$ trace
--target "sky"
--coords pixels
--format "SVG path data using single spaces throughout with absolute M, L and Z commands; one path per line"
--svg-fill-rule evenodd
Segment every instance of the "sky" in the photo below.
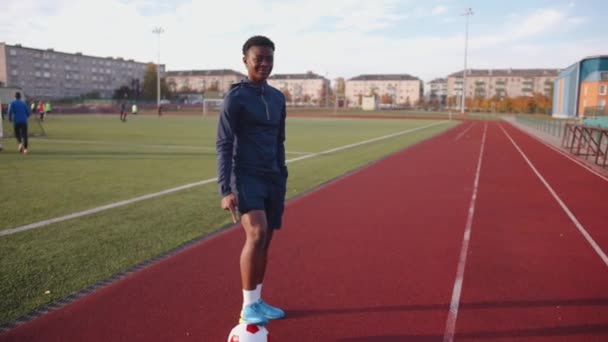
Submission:
M 464 68 L 466 17 L 462 15 L 466 8 L 472 8 L 474 14 L 469 17 L 468 67 L 477 69 L 496 68 L 564 68 L 587 56 L 608 54 L 608 37 L 605 24 L 608 2 L 604 0 L 469 1 L 449 0 L 131 0 L 3 0 L 0 16 L 0 42 L 29 47 L 104 57 L 119 57 L 144 62 L 157 62 L 160 50 L 160 61 L 169 70 L 212 69 L 232 69 L 245 73 L 241 49 L 247 37 L 260 34 L 268 36 L 276 44 L 274 73 L 302 73 L 311 71 L 331 79 L 376 73 L 409 74 L 427 82 L 435 78 L 447 76 Z M 162 27 L 164 31 L 160 36 L 152 32 L 155 27 Z

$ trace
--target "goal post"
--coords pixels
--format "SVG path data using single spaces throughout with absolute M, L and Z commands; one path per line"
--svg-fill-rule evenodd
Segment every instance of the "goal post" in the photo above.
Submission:
M 223 99 L 204 99 L 203 102 L 203 116 L 205 117 L 211 114 L 212 113 L 219 113 Z
M 39 119 L 31 118 L 28 122 L 28 137 L 42 137 L 47 135 L 45 130 L 42 124 Z M 0 128 L 2 131 L 0 134 L 0 139 L 14 138 L 15 136 L 14 134 L 13 123 L 9 122 L 6 116 L 5 117 L 0 124 Z
M 348 109 L 348 100 L 346 96 L 344 95 L 340 95 L 336 94 L 332 99 L 333 115 L 338 114 L 339 111 L 343 111 Z

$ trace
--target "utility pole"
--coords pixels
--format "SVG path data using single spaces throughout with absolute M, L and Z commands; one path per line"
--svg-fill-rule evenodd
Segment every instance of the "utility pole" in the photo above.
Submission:
M 160 114 L 160 100 L 161 96 L 160 81 L 160 36 L 163 32 L 164 34 L 164 29 L 161 27 L 157 27 L 153 29 L 153 33 L 158 35 L 158 55 L 156 71 L 157 71 L 157 108 Z
M 328 77 L 328 73 L 326 72 L 325 76 L 326 80 L 324 81 L 326 85 L 325 98 L 325 107 L 328 108 L 329 106 L 329 92 L 330 82 Z
M 468 42 L 469 17 L 473 15 L 473 9 L 468 7 L 462 15 L 466 17 L 465 32 L 465 43 L 464 62 L 463 79 L 462 86 L 461 109 L 461 114 L 465 115 L 466 84 L 467 64 Z

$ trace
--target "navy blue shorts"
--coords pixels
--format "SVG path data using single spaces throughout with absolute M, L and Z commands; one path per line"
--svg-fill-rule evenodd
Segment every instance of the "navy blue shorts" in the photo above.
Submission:
M 238 200 L 238 210 L 241 215 L 253 210 L 264 210 L 265 212 L 268 225 L 268 229 L 280 229 L 283 215 L 286 190 L 286 180 L 279 176 L 248 175 L 239 174 L 236 178 L 235 187 Z

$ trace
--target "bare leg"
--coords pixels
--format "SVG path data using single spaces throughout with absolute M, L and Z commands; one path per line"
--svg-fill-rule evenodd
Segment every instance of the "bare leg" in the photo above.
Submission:
M 263 277 L 266 259 L 265 254 L 265 244 L 268 231 L 265 212 L 261 210 L 253 210 L 242 215 L 241 222 L 246 234 L 246 240 L 240 258 L 240 263 L 242 284 L 243 290 L 255 290 L 259 280 Z
M 262 284 L 264 279 L 267 264 L 268 260 L 268 254 L 270 245 L 273 235 L 274 230 L 268 229 L 266 236 L 263 252 L 261 265 L 260 267 L 260 271 L 258 275 L 257 284 Z

